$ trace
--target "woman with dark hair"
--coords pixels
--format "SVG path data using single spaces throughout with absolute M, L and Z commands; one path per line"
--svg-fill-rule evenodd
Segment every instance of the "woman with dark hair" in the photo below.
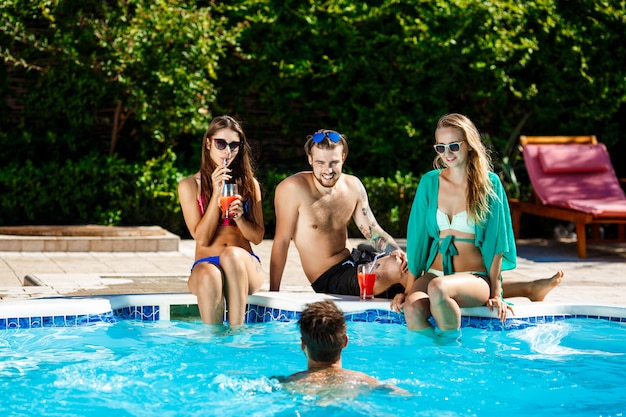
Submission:
M 204 324 L 223 324 L 225 303 L 228 311 L 228 321 L 231 326 L 241 325 L 244 319 L 247 296 L 259 290 L 265 280 L 259 258 L 252 252 L 251 243 L 258 244 L 262 241 L 264 234 L 260 184 L 254 175 L 250 147 L 240 123 L 230 116 L 218 116 L 211 122 L 202 140 L 202 157 L 200 171 L 182 180 L 178 186 L 178 193 L 186 225 L 196 243 L 195 259 L 188 282 L 189 290 L 197 296 L 200 314 Z M 225 182 L 237 183 L 238 193 L 227 208 L 228 218 L 223 216 L 220 199 Z

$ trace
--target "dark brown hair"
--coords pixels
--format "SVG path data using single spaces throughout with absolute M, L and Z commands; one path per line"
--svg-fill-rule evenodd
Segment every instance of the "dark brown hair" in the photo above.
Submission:
M 348 154 L 348 146 L 347 141 L 344 135 L 340 133 L 333 130 L 324 129 L 320 129 L 312 135 L 308 135 L 305 143 L 304 148 L 306 155 L 311 155 L 312 149 L 315 145 L 321 149 L 331 149 L 338 146 L 343 146 L 343 153 L 346 158 Z M 339 134 L 340 138 L 339 142 L 333 142 L 326 136 L 319 142 L 317 143 L 313 141 L 313 135 L 316 133 L 325 133 L 333 132 Z
M 346 340 L 346 323 L 343 313 L 332 300 L 324 300 L 306 305 L 298 322 L 300 329 L 303 341 L 308 350 L 310 358 L 318 362 L 330 363 L 335 362 L 339 359 Z
M 211 175 L 216 166 L 215 162 L 210 158 L 210 151 L 207 147 L 207 140 L 213 136 L 218 130 L 225 129 L 229 129 L 238 134 L 241 143 L 237 154 L 229 166 L 232 170 L 232 176 L 244 201 L 248 201 L 249 209 L 245 217 L 252 221 L 256 221 L 254 206 L 256 204 L 255 197 L 254 170 L 250 147 L 240 122 L 228 115 L 214 117 L 203 137 L 202 144 L 201 177 L 201 194 L 208 203 L 213 192 L 212 186 Z

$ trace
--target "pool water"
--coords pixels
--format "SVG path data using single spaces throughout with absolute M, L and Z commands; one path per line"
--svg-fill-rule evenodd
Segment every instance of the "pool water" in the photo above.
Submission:
M 300 348 L 298 327 L 295 322 L 274 322 L 246 325 L 237 331 L 209 327 L 196 322 L 171 321 L 151 322 L 126 321 L 82 327 L 11 330 L 0 332 L 0 415 L 7 416 L 86 416 L 231 416 L 278 416 L 333 415 L 396 416 L 401 414 L 431 416 L 484 416 L 488 415 L 523 416 L 622 416 L 626 411 L 626 324 L 592 319 L 570 319 L 512 331 L 490 331 L 464 327 L 460 340 L 436 341 L 409 331 L 402 325 L 355 322 L 348 323 L 350 341 L 343 355 L 343 367 L 364 372 L 408 391 L 411 395 L 392 395 L 385 391 L 354 392 L 350 389 L 318 395 L 295 393 L 278 383 L 274 376 L 291 374 L 306 368 L 306 360 Z

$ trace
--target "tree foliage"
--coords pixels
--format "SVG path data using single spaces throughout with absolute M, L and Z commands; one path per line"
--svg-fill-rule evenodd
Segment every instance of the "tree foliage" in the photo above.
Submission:
M 0 89 L 3 99 L 0 109 L 0 191 L 3 196 L 0 223 L 47 223 L 162 224 L 180 234 L 185 233 L 175 194 L 176 181 L 198 169 L 200 138 L 212 115 L 227 113 L 240 117 L 255 149 L 266 197 L 264 211 L 267 221 L 273 213 L 271 198 L 276 181 L 293 171 L 307 168 L 302 148 L 306 136 L 319 128 L 334 128 L 348 135 L 350 148 L 346 169 L 371 181 L 370 201 L 384 213 L 375 213 L 401 234 L 407 207 L 386 207 L 388 189 L 418 177 L 431 167 L 433 131 L 436 120 L 445 113 L 460 112 L 469 116 L 494 146 L 498 169 L 507 170 L 506 181 L 513 181 L 520 160 L 515 144 L 518 134 L 596 134 L 616 156 L 626 149 L 618 134 L 624 130 L 626 91 L 626 1 L 536 0 L 521 2 L 506 0 L 365 0 L 281 0 L 189 1 L 175 0 L 4 0 L 0 6 Z
M 216 100 L 216 83 L 220 58 L 238 51 L 237 40 L 242 27 L 230 25 L 222 12 L 211 7 L 198 7 L 185 1 L 153 0 L 135 0 L 111 2 L 58 0 L 34 1 L 8 0 L 3 3 L 0 37 L 4 61 L 12 66 L 10 76 L 16 76 L 21 83 L 18 99 L 21 111 L 11 127 L 22 127 L 49 142 L 47 134 L 57 137 L 65 133 L 69 152 L 79 155 L 87 149 L 96 149 L 130 158 L 144 160 L 203 130 L 209 120 L 209 105 Z M 93 126 L 107 129 L 100 137 L 93 137 Z M 118 142 L 124 142 L 118 153 Z
M 226 59 L 222 69 L 225 76 L 238 83 L 226 83 L 233 90 L 223 90 L 217 102 L 253 117 L 245 100 L 256 96 L 255 105 L 270 109 L 264 121 L 254 120 L 253 125 L 270 122 L 295 145 L 301 145 L 305 135 L 320 127 L 337 128 L 351 138 L 352 167 L 360 174 L 391 175 L 397 169 L 418 174 L 428 168 L 432 159 L 431 149 L 423 145 L 433 140 L 433 130 L 436 120 L 445 113 L 460 112 L 466 114 L 500 146 L 504 146 L 509 134 L 521 120 L 527 120 L 523 134 L 575 134 L 594 132 L 610 144 L 615 144 L 626 97 L 626 50 L 621 38 L 626 29 L 625 2 L 569 1 L 540 0 L 527 2 L 459 0 L 412 1 L 388 0 L 357 2 L 342 0 L 315 2 L 258 0 L 239 12 L 239 19 L 249 23 L 249 29 L 242 34 L 241 46 L 253 56 L 247 63 L 232 55 Z

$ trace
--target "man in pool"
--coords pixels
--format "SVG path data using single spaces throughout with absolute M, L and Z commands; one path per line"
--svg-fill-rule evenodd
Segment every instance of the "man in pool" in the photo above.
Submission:
M 324 300 L 305 305 L 298 323 L 301 334 L 301 347 L 307 359 L 307 370 L 295 373 L 288 377 L 279 379 L 284 383 L 288 383 L 290 387 L 300 391 L 303 387 L 306 392 L 319 394 L 324 392 L 336 396 L 338 390 L 345 389 L 344 395 L 356 396 L 360 388 L 386 389 L 396 393 L 409 393 L 391 384 L 383 384 L 373 377 L 361 372 L 343 369 L 341 358 L 342 351 L 348 344 L 347 328 L 343 312 L 336 305 L 332 300 Z
M 372 261 L 374 255 L 373 251 L 353 249 L 348 242 L 347 227 L 352 219 L 364 237 L 369 240 L 377 251 L 391 254 L 377 261 L 380 268 L 390 263 L 386 274 L 378 273 L 374 289 L 377 297 L 392 298 L 396 293 L 404 291 L 408 271 L 406 255 L 392 237 L 379 226 L 369 205 L 367 193 L 361 181 L 355 176 L 341 173 L 348 153 L 348 143 L 343 135 L 333 130 L 320 130 L 307 138 L 304 148 L 312 170 L 297 173 L 285 179 L 276 187 L 275 200 L 276 227 L 270 259 L 270 291 L 279 291 L 291 238 L 299 253 L 303 270 L 313 289 L 321 293 L 349 295 L 360 295 L 357 277 L 357 264 Z M 562 280 L 564 274 L 560 271 L 551 278 L 530 282 L 512 283 L 503 281 L 503 294 L 507 297 L 526 297 L 534 301 L 539 301 Z

